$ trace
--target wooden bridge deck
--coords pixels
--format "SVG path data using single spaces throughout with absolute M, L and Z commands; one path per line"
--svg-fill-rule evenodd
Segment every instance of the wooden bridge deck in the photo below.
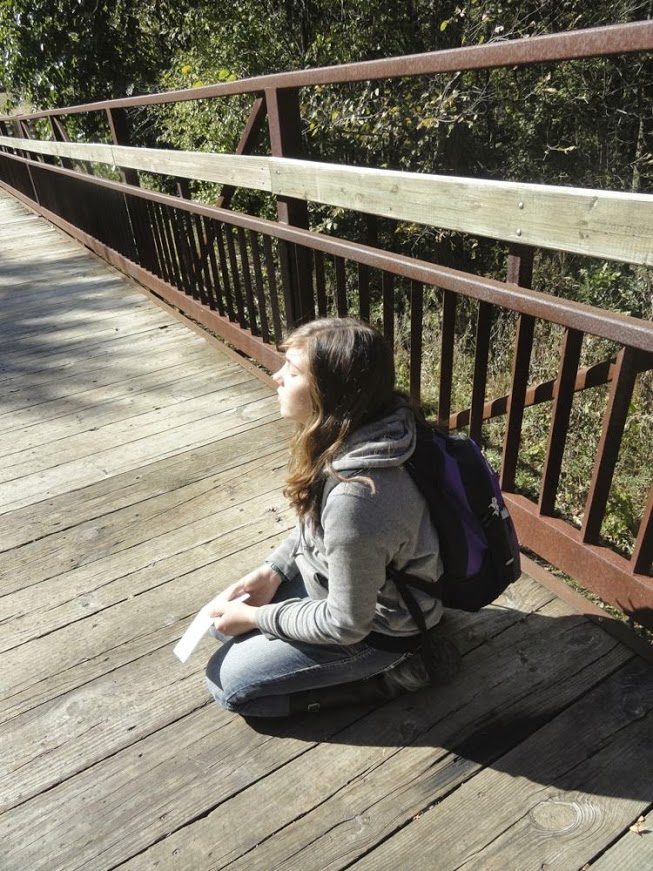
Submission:
M 652 869 L 653 839 L 643 820 L 653 801 L 653 679 L 649 664 L 598 623 L 525 574 L 499 605 L 476 615 L 452 615 L 464 654 L 464 669 L 454 684 L 372 709 L 358 708 L 285 723 L 247 722 L 209 703 L 201 673 L 212 644 L 208 639 L 184 666 L 171 653 L 191 615 L 214 593 L 264 556 L 292 522 L 280 493 L 287 433 L 269 387 L 58 232 L 2 193 L 0 200 L 0 456 L 1 705 L 0 710 L 0 868 L 5 869 L 273 869 L 535 869 Z

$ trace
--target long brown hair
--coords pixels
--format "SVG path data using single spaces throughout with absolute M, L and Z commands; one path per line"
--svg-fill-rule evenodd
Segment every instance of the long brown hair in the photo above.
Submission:
M 381 333 L 362 321 L 344 318 L 315 320 L 296 329 L 284 343 L 283 350 L 297 349 L 305 353 L 313 411 L 308 421 L 299 425 L 290 445 L 291 454 L 288 477 L 284 493 L 300 518 L 317 518 L 326 474 L 336 474 L 331 463 L 349 435 L 364 424 L 381 417 L 391 409 L 401 395 L 395 391 L 394 361 L 392 348 Z

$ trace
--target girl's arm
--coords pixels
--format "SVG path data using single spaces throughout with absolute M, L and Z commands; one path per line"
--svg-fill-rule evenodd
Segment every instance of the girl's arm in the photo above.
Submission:
M 266 562 L 226 588 L 220 600 L 210 612 L 210 616 L 216 616 L 215 628 L 225 635 L 240 635 L 257 627 L 256 616 L 258 607 L 268 604 L 273 598 L 279 586 L 283 581 L 292 579 L 298 571 L 294 558 L 295 551 L 299 536 L 299 526 L 276 548 Z M 231 601 L 244 593 L 248 594 L 247 604 Z
M 292 580 L 298 572 L 298 570 L 295 560 L 296 551 L 299 543 L 300 533 L 300 527 L 298 523 L 292 533 L 283 540 L 264 562 L 281 576 L 282 580 Z
M 266 563 L 255 569 L 233 584 L 224 591 L 224 600 L 216 602 L 209 615 L 216 618 L 215 628 L 225 635 L 233 636 L 242 634 L 256 628 L 256 614 L 259 606 L 268 604 L 272 599 L 282 581 L 282 577 Z M 245 593 L 249 595 L 246 605 L 244 602 L 230 601 Z

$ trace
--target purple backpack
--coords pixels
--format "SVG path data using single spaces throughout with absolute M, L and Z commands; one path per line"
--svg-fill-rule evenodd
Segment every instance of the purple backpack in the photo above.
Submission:
M 405 587 L 413 587 L 438 596 L 446 607 L 474 612 L 495 600 L 509 584 L 520 576 L 520 553 L 514 526 L 503 499 L 496 474 L 475 442 L 469 438 L 446 435 L 437 429 L 418 423 L 416 450 L 404 465 L 428 503 L 432 520 L 438 532 L 444 573 L 436 584 L 392 569 L 390 575 L 397 585 L 408 607 L 412 610 Z

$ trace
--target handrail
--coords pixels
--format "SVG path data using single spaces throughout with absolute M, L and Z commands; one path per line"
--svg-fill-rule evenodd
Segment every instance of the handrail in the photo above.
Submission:
M 116 99 L 11 116 L 0 116 L 0 120 L 22 120 L 113 109 L 152 105 L 263 92 L 269 89 L 284 89 L 401 77 L 453 72 L 463 69 L 486 69 L 646 51 L 653 50 L 653 20 L 605 26 L 559 34 L 550 34 L 522 39 L 493 41 L 485 44 L 411 55 L 266 75 L 190 89 L 181 89 L 155 94 Z
M 130 147 L 96 143 L 65 143 L 0 136 L 0 146 L 21 150 L 197 180 L 219 182 L 373 214 L 507 241 L 644 265 L 653 264 L 653 195 L 547 185 L 466 178 L 348 166 L 285 158 L 236 155 Z
M 400 276 L 435 286 L 508 309 L 636 348 L 647 353 L 653 353 L 653 321 L 644 320 L 489 278 L 474 276 L 462 271 L 399 254 L 273 221 L 152 191 L 54 166 L 47 166 L 49 172 L 75 179 L 84 184 L 124 193 L 141 200 L 160 204 L 185 212 L 225 221 L 234 226 L 271 236 L 293 244 L 304 245 L 324 253 L 350 260 Z M 42 164 L 12 155 L 4 155 L 21 163 L 42 169 Z

